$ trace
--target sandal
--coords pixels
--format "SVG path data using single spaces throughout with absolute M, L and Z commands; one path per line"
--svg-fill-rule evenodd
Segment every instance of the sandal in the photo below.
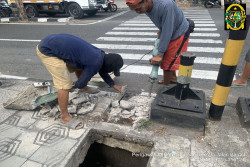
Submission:
M 61 119 L 60 122 L 60 124 L 63 126 L 65 126 L 71 129 L 77 130 L 83 128 L 83 122 L 79 120 L 78 120 L 75 118 L 73 118 L 72 121 L 71 121 L 67 123 L 63 123 Z
M 247 84 L 240 84 L 232 83 L 231 87 L 234 88 L 240 88 L 247 87 Z

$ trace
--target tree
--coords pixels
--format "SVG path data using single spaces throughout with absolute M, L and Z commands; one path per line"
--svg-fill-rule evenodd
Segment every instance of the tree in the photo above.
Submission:
M 24 9 L 24 6 L 22 0 L 15 0 L 15 1 L 17 8 L 18 16 L 21 21 L 28 21 L 28 19 L 26 13 Z

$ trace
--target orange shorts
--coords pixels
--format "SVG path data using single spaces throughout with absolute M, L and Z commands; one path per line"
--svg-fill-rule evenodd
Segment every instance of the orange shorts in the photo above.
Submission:
M 173 61 L 178 50 L 179 49 L 184 37 L 184 35 L 182 36 L 171 42 L 170 42 L 166 51 L 164 54 L 163 61 L 162 60 L 161 68 L 164 70 L 168 70 L 169 67 L 172 61 Z M 187 52 L 187 50 L 189 38 L 188 38 L 185 42 L 182 48 L 178 57 L 175 61 L 170 69 L 170 71 L 174 71 L 179 69 L 180 59 L 180 57 L 181 53 L 186 52 Z

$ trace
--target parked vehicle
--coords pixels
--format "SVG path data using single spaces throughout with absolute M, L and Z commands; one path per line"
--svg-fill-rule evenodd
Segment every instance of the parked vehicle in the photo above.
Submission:
M 100 10 L 104 10 L 106 13 L 109 9 L 111 12 L 116 12 L 117 10 L 117 6 L 115 2 L 113 1 L 115 0 L 101 0 L 97 1 L 99 5 L 100 3 L 102 5 L 100 9 Z
M 38 17 L 40 13 L 41 14 L 45 13 L 50 16 L 55 16 L 56 14 L 65 13 L 69 14 L 72 18 L 78 19 L 82 18 L 85 12 L 88 15 L 95 15 L 99 9 L 101 5 L 97 4 L 97 0 L 43 0 L 39 1 L 35 0 L 35 1 L 26 0 L 22 0 L 26 13 L 29 18 L 36 17 Z M 15 6 L 15 1 L 13 0 L 8 0 L 8 3 L 13 5 L 14 8 Z
M 5 1 L 1 1 L 0 4 L 0 15 L 1 19 L 3 17 L 10 17 L 10 16 L 12 13 L 12 11 L 10 7 Z
M 205 0 L 204 3 L 204 5 L 206 8 L 219 7 L 221 6 L 221 0 Z M 242 0 L 225 0 L 225 4 L 241 4 L 242 2 Z

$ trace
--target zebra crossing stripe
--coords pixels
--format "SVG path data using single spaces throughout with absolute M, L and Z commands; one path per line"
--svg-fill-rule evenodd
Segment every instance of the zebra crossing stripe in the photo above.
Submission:
M 124 37 L 100 37 L 95 40 L 100 41 L 121 41 L 138 42 L 153 42 L 157 39 L 155 38 L 140 38 Z M 189 43 L 208 43 L 213 44 L 211 43 L 220 44 L 224 43 L 222 41 L 222 40 L 205 39 L 191 39 L 193 38 L 189 39 Z
M 193 37 L 193 36 L 198 37 L 220 37 L 220 34 L 218 33 L 191 33 L 190 36 Z
M 222 44 L 223 43 L 222 40 L 218 40 L 208 39 L 194 39 L 190 38 L 189 41 L 189 43 L 211 43 L 211 44 L 213 43 L 220 44 L 218 43 Z
M 120 26 L 129 26 L 144 27 L 155 27 L 155 25 L 153 24 L 130 24 L 122 23 L 124 24 L 120 24 Z M 195 24 L 196 27 L 214 27 L 217 25 L 213 24 Z
M 99 41 L 123 41 L 138 42 L 152 42 L 156 40 L 156 38 L 139 38 L 123 37 L 100 37 L 96 40 Z
M 143 31 L 156 30 L 154 31 L 160 30 L 158 28 L 154 27 L 149 27 L 145 28 L 141 27 L 116 27 L 111 30 L 138 30 L 136 31 L 140 30 L 138 31 Z
M 138 21 L 134 20 L 135 21 L 131 20 L 129 21 L 124 22 L 127 23 L 132 23 L 141 24 L 145 24 L 152 23 L 152 21 L 148 20 L 149 21 L 143 20 L 136 20 Z
M 130 23 L 132 24 L 128 23 L 130 24 L 123 23 L 119 25 L 122 26 L 135 26 L 148 27 L 152 26 L 155 27 L 155 25 L 153 24 L 134 24 Z
M 194 31 L 217 31 L 219 29 L 215 28 L 194 28 Z
M 147 61 L 152 58 L 152 55 L 148 54 L 147 53 L 144 57 L 144 54 L 135 54 L 123 53 L 119 53 L 122 57 L 123 59 L 132 60 L 139 60 L 141 58 L 142 58 L 141 60 L 145 60 Z M 195 59 L 195 63 L 204 64 L 221 64 L 221 58 L 217 58 L 201 57 L 196 57 Z
M 189 46 L 188 49 L 189 52 L 203 52 L 210 53 L 208 52 L 213 53 L 224 53 L 224 48 L 218 47 L 193 47 Z
M 205 16 L 207 17 L 201 16 L 187 16 L 185 15 L 186 18 L 195 19 L 213 19 L 209 16 Z
M 144 74 L 149 75 L 151 71 L 152 67 L 150 66 L 145 66 L 133 65 L 126 67 L 127 66 L 125 64 L 123 67 L 121 71 L 121 72 L 128 73 Z M 218 71 L 199 70 L 193 69 L 192 72 L 192 77 L 190 78 L 207 79 L 211 80 L 215 80 L 217 79 Z M 163 75 L 163 71 L 161 70 L 160 69 L 158 75 Z M 177 70 L 177 74 L 178 76 L 178 72 Z M 127 68 L 123 69 L 125 67 Z
M 124 24 L 153 24 L 152 21 L 148 20 L 150 21 L 136 20 L 138 21 L 134 20 L 136 21 L 131 20 L 129 21 L 124 22 Z M 212 20 L 208 21 L 210 20 L 204 21 L 198 20 L 194 20 L 195 23 L 208 23 L 206 24 L 210 23 L 214 23 L 214 21 Z
M 195 20 L 199 21 L 197 20 L 201 21 L 208 20 L 209 21 L 213 19 L 209 18 L 203 18 L 205 19 L 201 18 L 194 18 L 191 20 L 195 21 Z
M 144 36 L 155 36 L 157 35 L 156 32 L 127 32 L 111 31 L 113 32 L 108 32 L 105 34 L 110 35 L 123 35 L 125 36 L 129 35 Z M 207 37 L 218 37 L 221 35 L 218 33 L 191 33 L 190 36 L 194 36 L 198 37 L 196 36 Z
M 91 44 L 99 48 L 104 49 L 114 49 L 119 50 L 123 49 L 128 50 L 147 50 L 145 51 L 151 50 L 153 49 L 153 45 L 128 45 L 112 44 Z M 218 53 L 222 53 L 224 52 L 224 48 L 216 47 L 193 47 L 189 46 L 188 49 L 188 51 L 193 52 L 203 52 Z
M 155 31 L 159 30 L 158 28 L 154 27 L 145 27 L 147 28 L 141 27 L 116 27 L 111 30 L 120 30 L 135 31 L 133 30 L 140 31 Z M 219 29 L 215 28 L 195 28 L 194 31 L 216 31 Z
M 153 45 L 127 45 L 111 44 L 91 44 L 99 48 L 104 49 L 115 49 L 119 50 L 117 49 L 133 50 L 151 50 L 153 49 Z
M 196 24 L 201 23 L 206 23 L 206 24 L 210 23 L 214 23 L 214 21 L 200 21 L 194 20 L 194 23 L 198 23 Z
M 147 36 L 145 35 L 150 36 L 157 36 L 157 33 L 155 32 L 117 32 L 111 31 L 113 32 L 108 32 L 104 34 L 111 35 L 126 35 L 124 36 L 130 35 L 134 35 Z
M 196 27 L 215 27 L 217 25 L 213 24 L 195 24 Z
M 201 11 L 195 12 L 183 11 L 184 14 L 208 14 L 210 13 L 203 11 L 205 12 L 199 12 Z

